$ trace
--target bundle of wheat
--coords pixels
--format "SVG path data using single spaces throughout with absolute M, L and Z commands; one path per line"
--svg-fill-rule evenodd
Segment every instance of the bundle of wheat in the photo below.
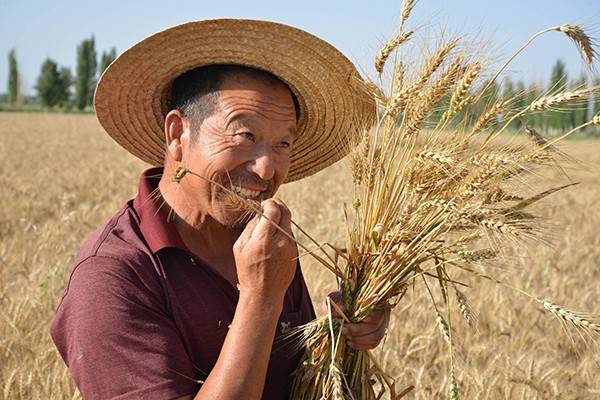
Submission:
M 542 166 L 556 166 L 562 155 L 554 146 L 557 141 L 590 124 L 598 124 L 600 115 L 552 140 L 547 139 L 522 122 L 523 130 L 532 141 L 507 140 L 499 134 L 527 115 L 578 102 L 598 92 L 598 87 L 549 94 L 517 109 L 515 99 L 490 96 L 490 87 L 514 56 L 487 83 L 479 83 L 484 64 L 461 52 L 458 39 L 454 38 L 437 47 L 409 82 L 404 81 L 409 72 L 396 54 L 388 91 L 369 81 L 367 87 L 379 104 L 381 112 L 378 125 L 365 133 L 352 154 L 351 163 L 355 192 L 352 216 L 347 216 L 345 249 L 333 249 L 336 259 L 328 268 L 336 272 L 344 301 L 343 308 L 331 303 L 329 314 L 306 326 L 299 332 L 306 350 L 303 362 L 297 372 L 293 395 L 294 399 L 379 399 L 386 390 L 392 399 L 401 398 L 409 389 L 397 394 L 393 379 L 384 372 L 368 352 L 356 351 L 346 346 L 341 333 L 344 323 L 361 321 L 376 308 L 395 306 L 409 287 L 418 283 L 430 293 L 432 313 L 448 346 L 448 398 L 458 398 L 458 386 L 455 378 L 454 331 L 451 295 L 456 297 L 457 311 L 473 326 L 475 319 L 461 286 L 467 286 L 462 279 L 470 276 L 503 285 L 534 300 L 553 315 L 588 336 L 600 333 L 600 327 L 595 316 L 570 311 L 494 277 L 486 265 L 502 256 L 504 244 L 522 245 L 531 240 L 545 240 L 541 219 L 529 209 L 531 205 L 551 194 L 574 184 L 569 183 L 528 196 L 523 195 L 533 183 L 543 183 L 543 178 L 535 174 Z M 527 45 L 544 32 L 562 31 L 578 46 L 585 61 L 591 63 L 595 56 L 590 38 L 578 26 L 563 25 L 547 29 L 533 36 Z M 415 32 L 402 30 L 385 45 L 375 59 L 375 69 L 380 75 L 390 55 Z M 402 27 L 415 3 L 407 0 L 402 8 Z
M 563 25 L 537 32 L 492 78 L 482 82 L 484 63 L 461 51 L 459 38 L 453 38 L 439 45 L 412 75 L 396 53 L 388 90 L 370 81 L 364 86 L 377 101 L 381 112 L 377 125 L 359 138 L 350 157 L 355 197 L 350 216 L 346 211 L 345 248 L 337 248 L 329 243 L 321 244 L 301 230 L 315 246 L 298 245 L 336 275 L 344 305 L 328 302 L 329 314 L 289 333 L 304 350 L 304 358 L 296 373 L 292 397 L 296 399 L 378 399 L 387 391 L 392 399 L 400 398 L 412 388 L 396 393 L 394 380 L 383 371 L 369 352 L 352 350 L 342 338 L 343 324 L 361 321 L 375 309 L 395 306 L 411 286 L 421 285 L 431 298 L 432 313 L 448 346 L 448 398 L 457 399 L 459 390 L 455 377 L 454 334 L 452 295 L 456 298 L 457 312 L 473 327 L 476 319 L 461 288 L 465 278 L 485 279 L 516 291 L 539 303 L 543 309 L 589 337 L 600 333 L 600 325 L 595 316 L 572 311 L 526 292 L 494 276 L 488 267 L 489 262 L 501 258 L 504 244 L 522 245 L 531 240 L 545 241 L 542 221 L 529 207 L 550 194 L 574 184 L 570 183 L 525 196 L 532 183 L 543 183 L 543 178 L 535 173 L 541 167 L 558 165 L 563 154 L 554 147 L 556 142 L 586 126 L 600 123 L 600 113 L 588 122 L 550 140 L 522 122 L 523 117 L 587 99 L 600 91 L 598 87 L 549 94 L 519 108 L 513 98 L 500 98 L 490 91 L 491 86 L 516 56 L 537 37 L 551 31 L 563 32 L 577 45 L 585 61 L 591 63 L 596 54 L 590 39 L 579 26 Z M 381 76 L 389 57 L 414 35 L 414 30 L 403 30 L 415 1 L 404 1 L 401 13 L 400 32 L 382 48 L 375 60 L 375 69 Z M 227 187 L 221 186 L 227 197 L 223 201 L 231 207 L 245 211 L 241 218 L 248 218 L 260 211 L 260 204 L 242 198 Z M 500 134 L 519 120 L 530 142 L 508 140 Z M 181 168 L 173 178 L 179 180 L 193 171 Z

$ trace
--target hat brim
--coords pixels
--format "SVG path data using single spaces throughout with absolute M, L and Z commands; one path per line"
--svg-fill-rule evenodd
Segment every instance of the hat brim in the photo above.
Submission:
M 332 164 L 347 154 L 356 134 L 375 120 L 375 102 L 364 88 L 362 79 L 351 62 L 342 54 L 326 42 L 302 30 L 273 22 L 235 19 L 219 19 L 190 22 L 161 31 L 139 42 L 120 55 L 104 72 L 96 88 L 94 103 L 98 120 L 110 136 L 133 155 L 153 165 L 162 165 L 164 161 L 164 117 L 167 113 L 171 83 L 179 75 L 193 68 L 217 64 L 232 64 L 246 66 L 270 72 L 288 85 L 298 100 L 300 111 L 298 126 L 298 136 L 291 155 L 290 166 L 286 182 L 294 181 L 315 173 Z

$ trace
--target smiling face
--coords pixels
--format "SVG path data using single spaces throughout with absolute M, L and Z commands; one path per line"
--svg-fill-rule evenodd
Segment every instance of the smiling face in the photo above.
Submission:
M 291 93 L 284 84 L 263 79 L 247 73 L 226 74 L 219 86 L 214 112 L 207 116 L 198 127 L 183 118 L 184 132 L 181 136 L 181 164 L 194 172 L 233 190 L 243 197 L 260 201 L 273 196 L 288 174 L 291 152 L 296 133 L 296 113 Z M 226 206 L 223 201 L 224 190 L 217 185 L 201 178 L 191 176 L 181 181 L 180 195 L 186 199 L 186 220 L 193 226 L 208 217 L 227 227 L 234 226 L 241 213 Z

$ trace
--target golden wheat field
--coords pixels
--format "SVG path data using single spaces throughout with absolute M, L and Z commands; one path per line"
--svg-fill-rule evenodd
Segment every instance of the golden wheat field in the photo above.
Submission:
M 49 114 L 0 114 L 0 386 L 3 399 L 62 399 L 79 398 L 63 363 L 50 340 L 48 327 L 68 275 L 71 260 L 86 236 L 136 193 L 138 176 L 145 165 L 128 154 L 103 133 L 94 116 Z M 597 348 L 587 347 L 578 340 L 572 343 L 559 322 L 532 302 L 485 281 L 473 281 L 473 288 L 464 290 L 478 316 L 477 331 L 469 330 L 465 323 L 457 328 L 459 351 L 457 375 L 461 397 L 466 399 L 600 399 L 600 365 Z M 538 208 L 553 227 L 553 246 L 533 245 L 525 250 L 515 251 L 506 266 L 496 274 L 532 293 L 572 309 L 599 313 L 600 267 L 600 141 L 583 140 L 564 143 L 562 149 L 577 160 L 565 171 L 569 178 L 582 184 L 548 197 Z M 446 353 L 424 290 L 417 285 L 395 309 L 387 339 L 375 352 L 387 370 L 396 378 L 399 390 L 415 384 L 407 399 L 442 399 L 446 391 Z M 282 188 L 281 195 L 292 210 L 296 222 L 320 241 L 339 242 L 343 235 L 342 202 L 351 202 L 350 177 L 342 161 L 320 174 Z M 333 277 L 307 257 L 303 262 L 303 269 L 317 309 L 326 293 L 336 287 Z M 553 173 L 564 183 L 567 178 L 560 173 Z

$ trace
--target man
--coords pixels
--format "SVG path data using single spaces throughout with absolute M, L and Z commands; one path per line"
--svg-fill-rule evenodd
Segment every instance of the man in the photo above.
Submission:
M 282 399 L 288 397 L 289 385 L 301 355 L 284 337 L 285 330 L 311 321 L 315 316 L 297 260 L 297 247 L 291 237 L 291 213 L 282 201 L 272 197 L 282 183 L 312 174 L 344 156 L 357 121 L 372 122 L 374 106 L 359 88 L 360 79 L 351 63 L 332 47 L 304 31 L 274 23 L 238 20 L 213 20 L 180 25 L 147 38 L 120 56 L 105 72 L 96 91 L 95 104 L 99 120 L 109 134 L 131 153 L 159 167 L 143 172 L 138 195 L 89 238 L 80 251 L 50 331 L 84 398 L 134 399 Z M 374 348 L 384 335 L 386 315 L 379 310 L 360 323 L 348 325 L 345 333 L 350 346 L 359 349 Z M 227 206 L 223 199 L 226 187 L 240 196 L 261 202 L 261 212 L 245 225 L 239 223 L 240 212 Z M 174 178 L 181 166 L 194 173 Z

